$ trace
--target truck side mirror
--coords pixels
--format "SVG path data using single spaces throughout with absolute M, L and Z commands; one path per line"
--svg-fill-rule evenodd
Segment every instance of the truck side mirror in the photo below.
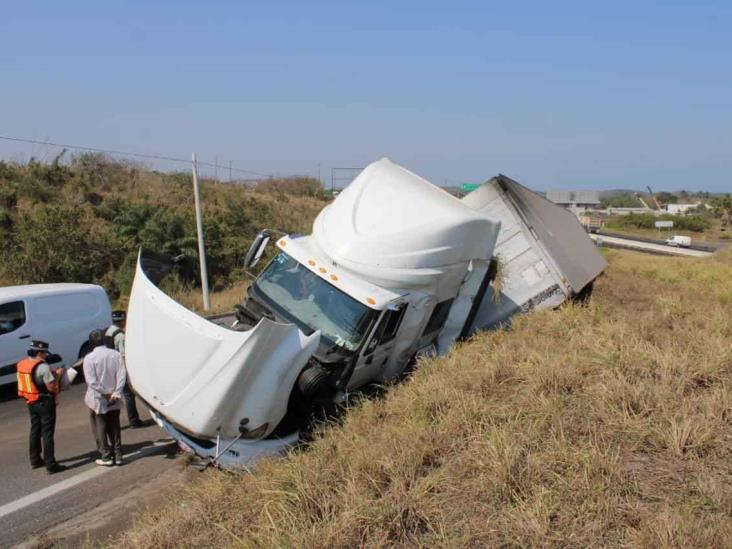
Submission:
M 245 268 L 250 269 L 254 267 L 260 260 L 270 240 L 271 236 L 270 231 L 266 229 L 259 232 L 254 239 L 245 257 L 244 262 Z

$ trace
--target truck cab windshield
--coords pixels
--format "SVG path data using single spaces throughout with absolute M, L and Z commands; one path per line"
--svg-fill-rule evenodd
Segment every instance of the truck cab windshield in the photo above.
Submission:
M 378 312 L 362 304 L 316 275 L 282 251 L 273 260 L 253 284 L 252 289 L 281 315 L 309 333 L 320 329 L 322 338 L 339 347 L 348 351 L 356 351 L 360 345 Z

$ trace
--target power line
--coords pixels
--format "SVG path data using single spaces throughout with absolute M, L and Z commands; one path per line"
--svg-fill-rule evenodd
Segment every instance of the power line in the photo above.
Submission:
M 71 149 L 132 157 L 167 161 L 188 164 L 192 161 L 185 159 L 160 155 L 122 151 L 82 146 L 58 143 L 29 139 L 4 136 L 0 136 L 0 140 L 33 144 L 52 146 Z M 273 177 L 273 174 L 266 174 L 232 167 L 230 163 L 229 171 L 239 173 L 264 177 Z M 218 169 L 218 163 L 214 163 L 198 161 L 197 165 L 211 167 Z

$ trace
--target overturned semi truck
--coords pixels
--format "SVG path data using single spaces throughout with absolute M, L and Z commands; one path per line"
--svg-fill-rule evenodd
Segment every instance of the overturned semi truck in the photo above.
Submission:
M 186 449 L 227 468 L 242 466 L 259 456 L 274 453 L 297 440 L 298 434 L 283 428 L 283 420 L 313 401 L 338 403 L 346 400 L 348 392 L 368 384 L 396 379 L 420 354 L 445 354 L 456 340 L 505 322 L 516 312 L 557 306 L 568 298 L 584 294 L 607 265 L 574 216 L 505 176 L 495 177 L 461 200 L 386 158 L 372 163 L 316 217 L 311 235 L 295 236 L 264 230 L 256 238 L 246 258 L 249 267 L 258 261 L 271 238 L 276 241 L 276 255 L 254 281 L 233 314 L 208 320 L 182 306 L 159 289 L 158 284 L 171 264 L 155 253 L 140 253 L 129 305 L 126 355 L 128 374 L 139 396 L 148 404 L 156 421 Z M 497 270 L 501 272 L 500 292 L 494 285 Z

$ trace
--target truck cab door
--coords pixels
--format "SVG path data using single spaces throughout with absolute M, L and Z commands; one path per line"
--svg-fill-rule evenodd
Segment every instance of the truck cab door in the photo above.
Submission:
M 403 303 L 393 308 L 388 309 L 382 313 L 369 339 L 362 350 L 348 385 L 348 389 L 353 389 L 366 384 L 380 377 L 381 371 L 390 357 L 397 340 L 396 336 L 407 308 L 407 304 Z

